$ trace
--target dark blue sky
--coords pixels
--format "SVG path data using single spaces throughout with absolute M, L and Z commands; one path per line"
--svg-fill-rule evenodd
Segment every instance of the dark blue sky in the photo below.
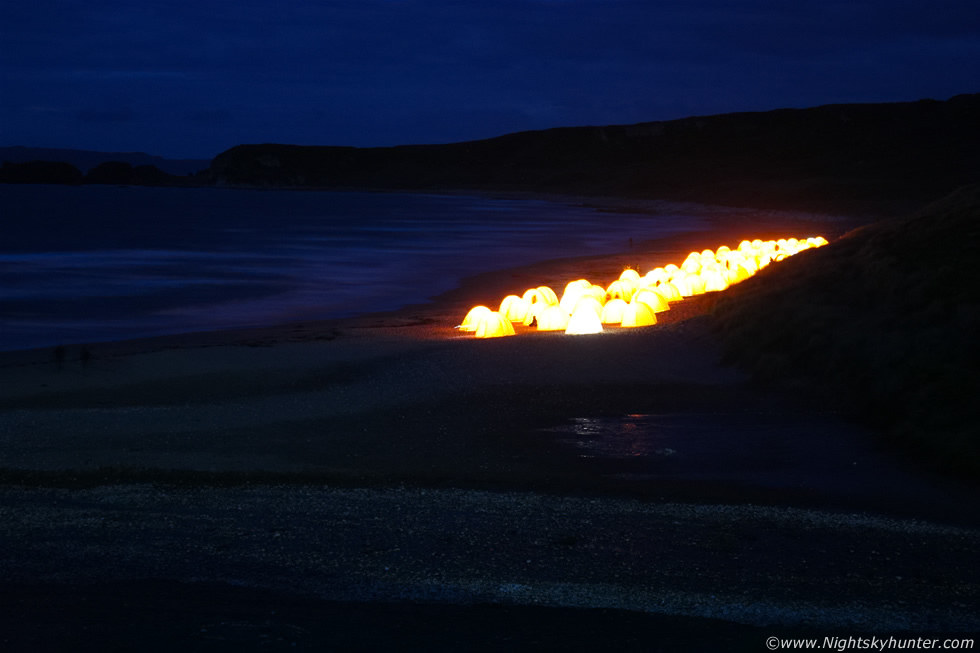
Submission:
M 902 101 L 980 91 L 980 4 L 975 0 L 942 1 L 864 0 L 797 2 L 790 0 L 566 0 L 364 0 L 305 2 L 194 0 L 14 0 L 0 3 L 0 144 L 147 152 L 172 157 L 208 158 L 237 143 L 276 142 L 367 146 L 458 141 L 555 126 L 630 123 L 706 114 L 847 102 Z

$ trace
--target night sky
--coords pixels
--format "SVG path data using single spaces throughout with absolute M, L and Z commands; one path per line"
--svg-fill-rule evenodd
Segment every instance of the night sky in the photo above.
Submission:
M 914 2 L 896 0 L 796 2 L 789 0 L 578 0 L 359 0 L 318 2 L 158 0 L 123 1 L 13 0 L 0 3 L 0 144 L 147 152 L 174 158 L 208 158 L 238 143 L 271 142 L 368 146 L 460 141 L 555 126 L 630 123 L 706 114 L 847 102 L 906 101 L 980 91 L 980 9 L 977 0 Z

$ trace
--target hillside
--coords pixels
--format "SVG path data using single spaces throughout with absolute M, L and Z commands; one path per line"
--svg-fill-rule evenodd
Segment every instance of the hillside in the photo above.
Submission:
M 789 379 L 798 379 L 876 425 L 919 454 L 962 470 L 980 473 L 980 431 L 976 423 L 975 399 L 980 393 L 980 340 L 980 274 L 973 257 L 980 245 L 980 183 L 963 188 L 907 218 L 870 224 L 821 249 L 805 251 L 726 291 L 713 310 L 713 319 L 723 338 L 729 360 L 753 371 L 757 378 L 785 384 Z
M 511 134 L 491 139 L 443 145 L 423 145 L 375 148 L 297 146 L 270 144 L 237 146 L 215 157 L 210 168 L 210 180 L 219 185 L 332 188 L 375 188 L 416 190 L 461 189 L 597 194 L 696 201 L 738 206 L 874 213 L 881 214 L 922 205 L 980 177 L 980 94 L 957 96 L 949 100 L 885 104 L 831 105 L 808 109 L 729 114 L 623 126 L 561 128 Z

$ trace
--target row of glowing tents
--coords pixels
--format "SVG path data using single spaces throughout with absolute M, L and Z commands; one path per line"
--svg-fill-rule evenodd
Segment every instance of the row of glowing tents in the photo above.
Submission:
M 563 331 L 567 334 L 589 334 L 603 331 L 603 326 L 638 327 L 656 324 L 656 313 L 669 310 L 669 303 L 691 296 L 724 289 L 747 278 L 766 266 L 805 249 L 826 245 L 828 241 L 821 237 L 816 238 L 742 241 L 735 250 L 723 245 L 717 249 L 690 253 L 680 266 L 672 264 L 656 268 L 643 276 L 633 269 L 627 269 L 607 287 L 596 285 L 585 279 L 578 279 L 567 284 L 560 299 L 548 285 L 531 288 L 521 295 L 507 295 L 496 312 L 485 306 L 477 306 L 471 309 L 457 328 L 481 338 L 515 335 L 514 324 L 535 325 L 539 331 Z

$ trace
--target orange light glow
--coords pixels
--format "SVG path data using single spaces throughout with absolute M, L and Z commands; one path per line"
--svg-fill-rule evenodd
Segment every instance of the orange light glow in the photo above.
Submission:
M 509 336 L 515 335 L 516 333 L 509 319 L 497 312 L 490 312 L 481 319 L 475 332 L 475 338 L 489 338 Z
M 689 253 L 680 265 L 668 263 L 641 276 L 636 268 L 627 268 L 605 287 L 583 278 L 568 282 L 560 299 L 550 287 L 542 286 L 526 289 L 522 295 L 508 295 L 501 302 L 499 311 L 495 312 L 486 306 L 476 306 L 471 309 L 457 328 L 463 332 L 474 332 L 476 337 L 485 338 L 515 335 L 514 323 L 528 327 L 536 324 L 539 331 L 564 331 L 569 334 L 601 333 L 605 324 L 626 328 L 656 324 L 656 313 L 669 310 L 669 304 L 695 295 L 723 290 L 750 277 L 764 267 L 804 250 L 829 244 L 825 238 L 818 236 L 764 241 L 758 239 L 741 241 L 735 249 L 723 244 L 715 250 L 707 249 Z
M 462 323 L 458 327 L 460 331 L 471 332 L 476 331 L 481 318 L 492 312 L 490 308 L 480 305 L 479 305 L 472 308 L 463 319 Z
M 630 268 L 626 268 L 621 274 L 619 278 L 621 280 L 627 280 L 631 281 L 636 282 L 641 278 L 637 270 Z
M 569 316 L 560 306 L 554 305 L 550 305 L 544 309 L 537 319 L 537 327 L 539 331 L 563 331 L 567 328 L 569 320 Z
M 600 317 L 603 324 L 619 324 L 623 322 L 624 313 L 628 306 L 627 302 L 620 298 L 612 298 L 604 306 Z
M 622 319 L 621 326 L 627 328 L 649 326 L 656 324 L 656 317 L 654 312 L 643 302 L 637 302 L 627 305 Z
M 502 301 L 498 312 L 512 322 L 523 322 L 529 309 L 529 302 L 516 295 L 507 295 Z
M 632 303 L 641 302 L 649 306 L 653 312 L 661 312 L 669 310 L 669 303 L 665 297 L 654 289 L 645 289 L 636 293 L 632 299 Z
M 599 333 L 603 331 L 600 313 L 596 311 L 593 304 L 587 300 L 591 298 L 583 298 L 576 306 L 574 311 L 569 320 L 565 333 L 571 335 L 579 335 Z

